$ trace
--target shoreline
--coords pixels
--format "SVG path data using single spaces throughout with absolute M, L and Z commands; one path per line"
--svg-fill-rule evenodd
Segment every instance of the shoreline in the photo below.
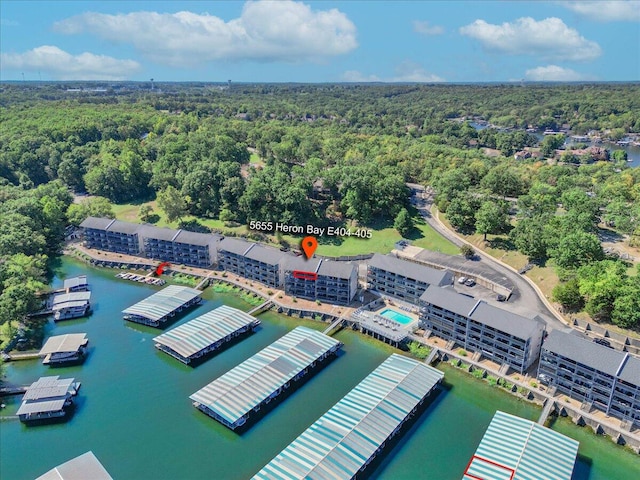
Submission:
M 554 413 L 571 418 L 572 422 L 578 426 L 590 425 L 592 432 L 596 435 L 606 434 L 615 443 L 640 455 L 640 431 L 633 432 L 625 430 L 619 425 L 612 424 L 603 413 L 596 410 L 592 412 L 583 411 L 576 400 L 548 395 L 538 383 L 536 379 L 525 375 L 521 382 L 516 374 L 509 375 L 493 368 L 486 363 L 482 363 L 459 353 L 439 345 L 437 340 L 429 342 L 415 335 L 410 335 L 409 339 L 426 346 L 432 350 L 424 363 L 433 363 L 436 357 L 441 361 L 449 362 L 451 358 L 468 365 L 468 372 L 472 377 L 474 369 L 483 371 L 482 378 L 489 376 L 515 385 L 509 392 L 513 396 L 548 409 L 547 416 Z M 241 291 L 274 303 L 277 307 L 273 312 L 293 318 L 297 317 L 314 321 L 321 321 L 325 324 L 330 324 L 340 318 L 325 311 L 311 308 L 305 309 L 310 305 L 287 305 L 275 300 L 280 295 L 284 299 L 284 293 L 280 290 L 274 291 L 264 286 L 255 288 L 256 282 L 238 278 L 228 272 L 199 269 L 194 267 L 180 268 L 172 267 L 173 271 L 203 279 L 209 279 L 209 283 L 224 283 L 241 289 Z M 106 268 L 122 268 L 123 265 L 131 266 L 131 262 L 95 258 L 83 248 L 75 244 L 73 250 L 65 249 L 64 254 L 87 262 L 93 266 L 100 266 Z M 337 312 L 347 321 L 350 315 L 345 307 L 339 307 L 345 309 Z M 135 264 L 151 268 L 152 262 L 136 262 Z M 360 331 L 361 336 L 374 338 Z M 80 258 L 72 252 L 80 252 Z M 227 293 L 237 295 L 237 292 L 231 291 Z M 119 267 L 106 264 L 119 264 Z M 293 316 L 291 312 L 299 312 Z M 95 262 L 89 261 L 87 256 Z M 316 318 L 320 314 L 320 319 Z

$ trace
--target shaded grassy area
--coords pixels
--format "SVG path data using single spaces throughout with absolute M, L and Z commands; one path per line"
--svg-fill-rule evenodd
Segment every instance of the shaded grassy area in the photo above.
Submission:
M 4 323 L 5 324 L 0 325 L 0 348 L 4 348 L 18 329 L 18 323 L 16 320 L 12 320 L 12 321 Z

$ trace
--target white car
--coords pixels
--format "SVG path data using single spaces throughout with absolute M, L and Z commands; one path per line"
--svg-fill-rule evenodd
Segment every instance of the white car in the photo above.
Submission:
M 467 277 L 461 277 L 458 279 L 458 283 L 460 284 L 464 284 L 467 281 Z

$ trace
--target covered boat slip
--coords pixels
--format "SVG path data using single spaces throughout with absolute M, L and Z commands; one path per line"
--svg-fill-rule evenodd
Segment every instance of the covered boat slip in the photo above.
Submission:
M 51 418 L 62 417 L 66 415 L 66 408 L 72 404 L 71 397 L 77 394 L 80 385 L 75 383 L 73 378 L 67 379 L 61 379 L 57 376 L 51 376 L 49 377 L 42 377 L 28 388 L 23 397 L 21 406 L 16 413 L 21 421 L 26 422 Z
M 122 312 L 125 320 L 154 327 L 161 327 L 169 318 L 201 301 L 201 291 L 188 287 L 171 285 L 126 309 Z
M 220 348 L 224 343 L 228 342 L 242 334 L 250 331 L 260 324 L 259 320 L 245 312 L 228 306 L 221 306 L 186 323 L 170 330 L 154 338 L 155 347 L 186 364 Z
M 79 361 L 84 357 L 85 349 L 88 343 L 85 333 L 69 334 L 57 336 L 53 336 L 48 339 L 38 354 L 44 358 L 43 364 L 48 365 L 55 365 Z
M 315 365 L 341 349 L 342 343 L 315 330 L 299 326 L 242 363 L 190 396 L 197 408 L 233 430 L 245 424 L 252 411 L 258 411 L 262 405 L 268 403 L 289 387 L 292 380 L 297 381 L 306 375 Z
M 571 480 L 579 444 L 574 440 L 534 422 L 499 411 L 497 411 L 480 443 L 465 472 L 462 480 L 473 480 L 489 478 L 499 480 L 522 480 L 526 479 Z
M 64 463 L 50 470 L 44 474 L 36 478 L 36 480 L 114 480 L 95 456 L 91 450 Z
M 394 353 L 254 476 L 252 480 L 279 479 L 352 479 L 367 466 L 385 446 L 385 442 L 399 432 L 402 426 L 444 377 L 443 373 L 427 365 L 400 355 Z

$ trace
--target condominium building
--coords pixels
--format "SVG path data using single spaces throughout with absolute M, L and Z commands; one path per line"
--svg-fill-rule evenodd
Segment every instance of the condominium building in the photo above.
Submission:
M 141 256 L 160 261 L 206 268 L 216 262 L 217 244 L 220 240 L 219 235 L 201 233 L 137 224 L 116 220 L 92 217 L 88 217 L 80 226 L 84 232 L 84 240 L 88 247 L 106 251 L 137 256 Z
M 452 285 L 454 278 L 452 271 L 435 269 L 389 255 L 375 254 L 367 263 L 367 278 L 368 288 L 376 291 L 383 295 L 391 296 L 408 302 L 417 304 L 420 297 L 430 285 L 441 286 Z
M 91 217 L 87 217 L 80 225 L 84 232 L 84 240 L 89 248 L 131 255 L 139 255 L 141 251 L 140 239 L 138 233 L 139 225 L 112 219 Z
M 301 257 L 288 257 L 284 263 L 284 285 L 285 293 L 292 296 L 336 304 L 349 304 L 357 292 L 358 282 L 357 265 L 350 262 L 342 262 L 313 258 L 306 260 Z
M 454 343 L 469 352 L 479 352 L 484 357 L 501 364 L 505 364 L 521 373 L 527 370 L 538 358 L 544 334 L 545 323 L 538 317 L 528 318 L 515 314 L 473 298 L 459 294 L 452 289 L 430 286 L 420 298 L 420 326 L 427 331 L 427 335 L 434 335 Z
M 282 282 L 281 275 L 281 265 L 285 254 L 276 249 L 262 246 L 261 245 L 233 238 L 225 238 L 219 242 L 218 251 L 218 262 L 219 268 L 236 274 L 248 279 L 257 281 L 264 284 L 275 288 L 279 288 Z
M 217 253 L 216 245 L 220 238 L 216 235 L 157 227 L 145 225 L 140 228 L 140 234 L 142 238 L 144 255 L 148 258 L 158 260 L 204 268 L 210 267 L 216 261 Z
M 553 330 L 543 344 L 538 371 L 538 379 L 556 391 L 626 421 L 640 425 L 640 360 L 627 352 L 618 351 L 596 343 L 575 333 L 568 333 Z

